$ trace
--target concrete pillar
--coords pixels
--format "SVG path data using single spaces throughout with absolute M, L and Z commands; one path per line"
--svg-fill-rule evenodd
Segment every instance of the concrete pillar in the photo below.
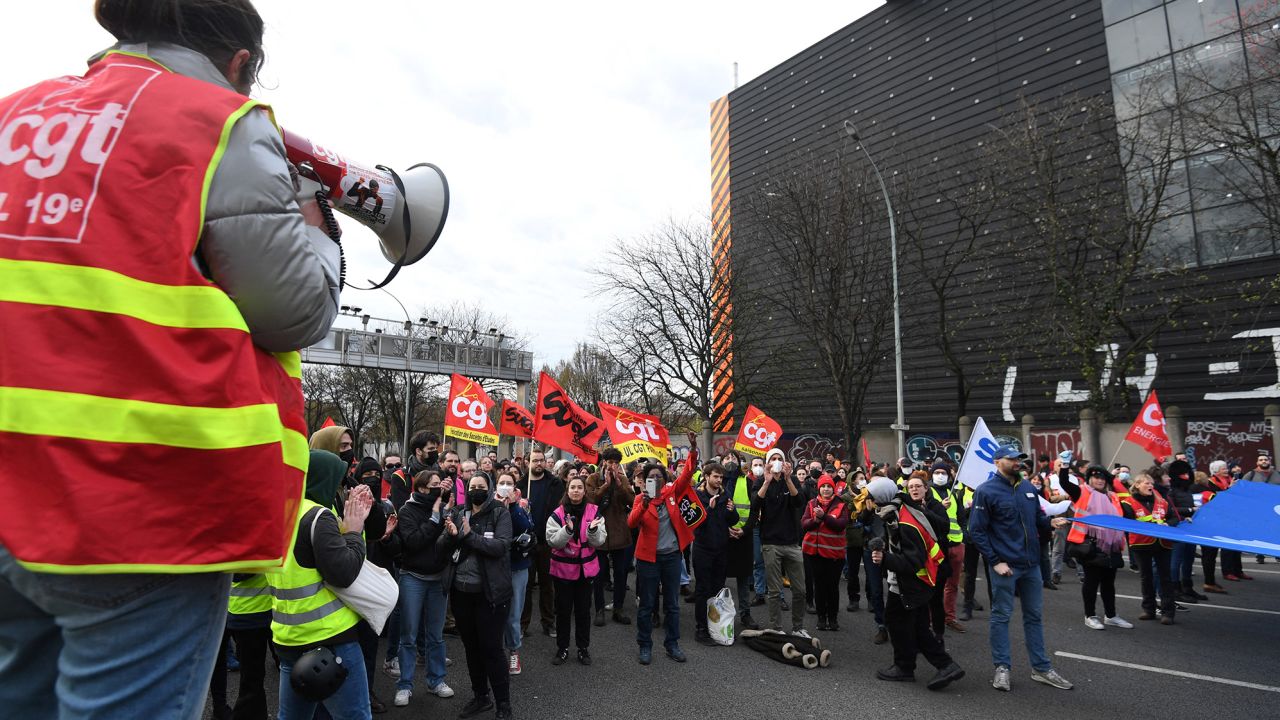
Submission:
M 1101 464 L 1105 461 L 1100 456 L 1101 451 L 1099 441 L 1100 424 L 1096 411 L 1090 408 L 1080 410 L 1079 417 L 1081 440 L 1081 454 L 1092 463 Z
M 1166 432 L 1170 441 L 1173 453 L 1185 452 L 1186 427 L 1182 409 L 1176 405 L 1164 408 Z
M 1264 408 L 1264 416 L 1270 428 L 1272 435 L 1272 449 L 1273 467 L 1276 458 L 1280 458 L 1280 405 L 1270 404 Z
M 701 435 L 701 441 L 700 456 L 704 461 L 710 458 L 713 453 L 714 443 L 714 430 L 711 421 L 707 420 L 703 427 Z
M 1027 414 L 1021 417 L 1023 452 L 1030 456 L 1033 455 L 1031 439 L 1031 434 L 1035 423 L 1035 419 L 1033 415 Z
M 966 415 L 958 418 L 958 433 L 961 444 L 967 446 L 972 434 L 973 426 L 973 420 Z

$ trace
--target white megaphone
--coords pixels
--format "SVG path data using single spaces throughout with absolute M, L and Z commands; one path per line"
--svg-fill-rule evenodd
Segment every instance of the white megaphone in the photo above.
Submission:
M 448 183 L 443 173 L 437 166 L 427 163 L 416 164 L 401 173 L 380 164 L 371 168 L 347 159 L 335 152 L 287 130 L 283 131 L 288 160 L 298 168 L 300 181 L 306 194 L 321 193 L 335 209 L 369 227 L 378 236 L 384 257 L 394 265 L 387 278 L 373 287 L 382 287 L 394 277 L 401 266 L 413 264 L 426 255 L 438 240 L 447 218 L 450 197 Z

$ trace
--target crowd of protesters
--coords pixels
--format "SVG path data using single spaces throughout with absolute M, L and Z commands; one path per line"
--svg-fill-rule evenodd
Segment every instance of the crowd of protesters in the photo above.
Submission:
M 414 435 L 406 463 L 397 455 L 356 460 L 349 429 L 334 426 L 315 433 L 306 502 L 289 571 L 279 576 L 236 576 L 227 627 L 239 658 L 220 657 L 213 685 L 215 717 L 231 717 L 225 689 L 225 661 L 238 661 L 243 672 L 234 717 L 266 717 L 263 665 L 270 631 L 270 651 L 281 668 L 279 717 L 309 717 L 317 706 L 289 686 L 291 665 L 308 646 L 327 645 L 351 672 L 339 691 L 321 703 L 333 717 L 361 716 L 386 710 L 372 691 L 379 637 L 358 614 L 341 607 L 310 630 L 271 621 L 295 609 L 279 593 L 318 577 L 339 587 L 353 582 L 364 557 L 395 574 L 400 590 L 397 609 L 382 633 L 388 647 L 380 669 L 396 680 L 395 706 L 410 705 L 416 688 L 441 698 L 452 697 L 444 634 L 458 635 L 464 650 L 471 698 L 458 716 L 512 717 L 510 677 L 522 674 L 522 645 L 537 606 L 542 632 L 555 642 L 547 663 L 591 665 L 592 627 L 635 625 L 637 661 L 648 666 L 657 631 L 669 659 L 683 664 L 680 604 L 693 603 L 695 642 L 716 647 L 708 625 L 708 602 L 725 588 L 734 593 L 738 631 L 767 629 L 807 638 L 811 631 L 839 632 L 841 614 L 870 610 L 875 629 L 868 641 L 891 646 L 891 662 L 875 676 L 889 682 L 915 681 L 919 655 L 935 669 L 925 686 L 937 691 L 966 676 L 947 648 L 947 633 L 967 633 L 966 621 L 985 608 L 973 595 L 979 566 L 986 578 L 993 688 L 1011 691 L 1013 662 L 1008 625 L 1019 604 L 1032 680 L 1065 690 L 1073 686 L 1053 668 L 1043 638 L 1043 592 L 1060 589 L 1062 567 L 1078 573 L 1087 629 L 1134 629 L 1116 610 L 1116 574 L 1127 565 L 1141 575 L 1142 619 L 1172 626 L 1180 610 L 1207 599 L 1192 583 L 1192 562 L 1201 557 L 1205 593 L 1226 593 L 1217 583 L 1218 558 L 1226 581 L 1248 581 L 1240 554 L 1076 523 L 1070 518 L 1103 514 L 1174 526 L 1244 475 L 1217 461 L 1198 474 L 1182 455 L 1135 474 L 1126 466 L 1105 467 L 1064 453 L 1031 461 L 1015 446 L 1000 446 L 994 454 L 995 472 L 975 489 L 960 483 L 949 461 L 853 467 L 830 456 L 795 463 L 779 449 L 746 462 L 736 451 L 701 463 L 694 441 L 687 457 L 669 467 L 653 458 L 624 464 L 617 448 L 605 448 L 596 464 L 549 459 L 540 449 L 505 460 L 492 453 L 463 461 L 432 432 Z M 1263 481 L 1278 479 L 1264 453 L 1252 473 Z M 265 595 L 269 612 L 244 600 Z M 690 516 L 691 495 L 703 512 Z

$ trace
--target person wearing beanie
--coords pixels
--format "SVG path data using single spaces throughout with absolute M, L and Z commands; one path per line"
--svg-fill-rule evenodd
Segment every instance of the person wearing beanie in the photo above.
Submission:
M 802 517 L 801 526 L 804 533 L 803 551 L 813 572 L 814 604 L 818 617 L 817 630 L 838 630 L 839 583 L 845 556 L 845 529 L 849 521 L 847 505 L 835 494 L 835 482 L 828 474 L 821 474 L 817 481 L 817 496 L 807 503 Z

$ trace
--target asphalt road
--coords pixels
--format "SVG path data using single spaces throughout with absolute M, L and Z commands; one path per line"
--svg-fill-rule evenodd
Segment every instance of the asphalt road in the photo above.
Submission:
M 682 604 L 682 645 L 690 660 L 681 666 L 664 656 L 659 633 L 652 666 L 637 664 L 634 626 L 592 627 L 593 666 L 581 667 L 573 657 L 562 667 L 551 666 L 555 640 L 536 633 L 525 641 L 523 674 L 512 678 L 513 708 L 518 719 L 652 718 L 776 718 L 889 717 L 909 711 L 913 718 L 1059 718 L 1086 719 L 1204 717 L 1214 720 L 1280 718 L 1280 567 L 1273 558 L 1261 566 L 1246 556 L 1245 568 L 1256 580 L 1225 584 L 1230 591 L 1179 615 L 1174 626 L 1138 621 L 1140 591 L 1138 573 L 1121 569 L 1117 583 L 1118 613 L 1138 626 L 1132 630 L 1093 631 L 1084 626 L 1080 587 L 1070 569 L 1058 591 L 1045 591 L 1045 641 L 1056 668 L 1077 687 L 1067 692 L 1032 682 L 1017 612 L 1012 623 L 1013 690 L 1006 694 L 992 689 L 986 612 L 977 613 L 964 635 L 947 631 L 946 646 L 968 675 L 939 694 L 923 687 L 932 670 L 921 657 L 917 684 L 879 682 L 874 671 L 891 663 L 890 645 L 872 645 L 875 626 L 869 611 L 841 612 L 840 631 L 817 633 L 834 654 L 830 668 L 806 670 L 777 663 L 742 646 L 707 648 L 692 641 L 692 604 Z M 389 707 L 383 718 L 453 718 L 470 696 L 462 647 L 458 638 L 447 638 L 449 655 L 455 662 L 446 680 L 458 694 L 447 701 L 426 694 L 419 677 L 412 702 L 405 708 L 391 707 L 395 682 L 379 671 L 374 689 Z M 268 672 L 268 691 L 274 703 L 276 672 Z M 230 674 L 230 697 L 235 698 L 238 673 Z M 985 606 L 985 590 L 980 581 L 977 593 Z M 1138 669 L 1157 668 L 1182 675 Z M 754 608 L 760 621 L 766 608 Z

